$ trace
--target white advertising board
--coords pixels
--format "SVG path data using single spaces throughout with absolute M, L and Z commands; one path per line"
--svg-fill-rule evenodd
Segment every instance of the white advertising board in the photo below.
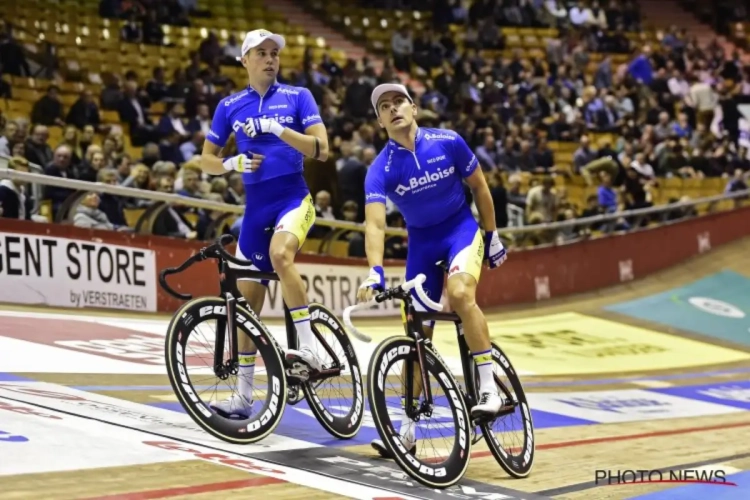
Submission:
M 367 278 L 370 269 L 365 266 L 355 266 L 297 263 L 297 268 L 301 275 L 307 289 L 309 301 L 323 304 L 340 316 L 345 308 L 356 303 L 356 294 L 361 283 Z M 283 317 L 283 304 L 280 283 L 276 281 L 269 283 L 267 296 L 262 312 L 262 316 L 269 317 Z M 357 316 L 392 316 L 400 314 L 400 301 L 391 300 L 375 306 L 371 309 L 359 311 Z M 386 286 L 390 287 L 398 285 L 404 281 L 405 267 L 385 267 Z
M 0 232 L 0 302 L 72 308 L 102 308 L 135 311 L 157 311 L 156 268 L 155 254 L 152 250 L 63 238 Z

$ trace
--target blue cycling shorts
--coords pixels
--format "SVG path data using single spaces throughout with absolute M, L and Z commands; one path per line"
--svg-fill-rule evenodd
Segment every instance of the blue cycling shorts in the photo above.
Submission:
M 426 281 L 422 286 L 430 299 L 440 303 L 445 279 L 445 271 L 435 264 L 440 261 L 449 262 L 448 277 L 461 273 L 467 273 L 479 282 L 484 255 L 484 241 L 481 231 L 468 207 L 436 226 L 424 228 L 412 228 L 408 230 L 408 248 L 405 280 L 410 280 L 421 274 L 426 275 Z M 412 289 L 414 307 L 419 311 L 427 311 L 431 310 L 420 300 Z
M 298 250 L 302 247 L 316 218 L 315 207 L 304 177 L 300 173 L 273 178 L 257 184 L 245 184 L 246 205 L 240 230 L 239 240 L 235 253 L 236 258 L 253 261 L 253 265 L 247 268 L 267 272 L 273 271 L 269 253 L 271 238 L 276 232 L 290 232 L 298 238 Z M 244 278 L 253 281 L 267 285 L 267 280 Z M 230 267 L 242 269 L 242 267 L 230 263 Z

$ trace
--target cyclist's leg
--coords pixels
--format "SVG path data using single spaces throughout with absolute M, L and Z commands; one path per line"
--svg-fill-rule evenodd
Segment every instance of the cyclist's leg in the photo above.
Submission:
M 502 405 L 502 400 L 497 393 L 497 389 L 494 381 L 491 348 L 487 321 L 476 302 L 476 292 L 484 256 L 484 244 L 481 231 L 473 220 L 466 220 L 456 232 L 451 249 L 449 273 L 447 283 L 447 294 L 452 309 L 460 317 L 464 327 L 465 337 L 479 371 L 480 385 L 480 400 L 472 410 L 472 415 L 487 413 L 497 413 Z
M 311 328 L 308 296 L 304 282 L 294 263 L 295 256 L 304 243 L 309 232 L 315 221 L 315 208 L 311 197 L 308 192 L 304 198 L 292 201 L 280 211 L 276 222 L 275 231 L 270 244 L 270 258 L 275 272 L 279 275 L 282 294 L 283 299 L 290 311 L 298 337 L 299 345 L 297 350 L 286 349 L 286 358 L 290 361 L 300 361 L 317 370 L 321 369 L 320 362 L 313 352 L 314 336 Z
M 252 211 L 253 217 L 243 217 L 239 239 L 235 252 L 236 257 L 245 260 L 250 260 L 254 263 L 246 269 L 272 271 L 268 254 L 270 235 L 265 229 L 273 224 L 273 219 L 269 217 L 264 217 L 256 211 Z M 226 413 L 241 411 L 248 415 L 253 401 L 253 384 L 257 349 L 248 335 L 238 335 L 237 341 L 239 362 L 237 393 L 222 401 L 212 403 L 211 406 Z M 237 283 L 238 288 L 250 307 L 256 314 L 260 314 L 266 294 L 267 281 L 250 278 L 240 278 Z M 241 269 L 245 268 L 231 263 L 230 267 Z

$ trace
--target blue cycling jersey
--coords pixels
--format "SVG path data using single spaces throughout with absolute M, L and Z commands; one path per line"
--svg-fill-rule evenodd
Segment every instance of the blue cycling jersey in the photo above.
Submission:
M 460 135 L 453 131 L 441 129 L 418 128 L 413 152 L 390 139 L 368 170 L 365 182 L 366 204 L 375 202 L 384 203 L 388 197 L 400 211 L 409 227 L 428 227 L 437 225 L 459 212 L 469 209 L 461 180 L 471 175 L 478 166 L 477 158 Z
M 208 136 L 208 140 L 222 148 L 234 130 L 238 153 L 249 153 L 260 154 L 265 156 L 260 168 L 255 172 L 244 172 L 243 177 L 244 184 L 254 184 L 279 176 L 302 173 L 304 156 L 275 135 L 268 133 L 251 138 L 245 134 L 243 127 L 254 118 L 264 118 L 274 120 L 286 127 L 301 133 L 307 128 L 315 124 L 322 123 L 318 107 L 310 91 L 305 88 L 274 83 L 263 96 L 250 87 L 221 100 L 216 109 Z

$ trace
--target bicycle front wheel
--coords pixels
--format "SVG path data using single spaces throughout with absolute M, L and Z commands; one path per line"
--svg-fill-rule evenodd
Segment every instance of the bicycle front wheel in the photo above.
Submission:
M 428 341 L 424 343 L 424 356 L 432 399 L 431 407 L 424 404 L 423 392 L 418 396 L 412 392 L 417 406 L 424 410 L 418 417 L 416 421 L 407 417 L 401 405 L 401 399 L 406 393 L 406 363 L 414 364 L 413 380 L 421 380 L 415 340 L 404 336 L 388 338 L 378 346 L 372 356 L 368 371 L 368 397 L 373 420 L 384 445 L 404 472 L 422 484 L 432 488 L 446 488 L 455 484 L 464 476 L 470 461 L 471 440 L 469 415 L 459 386 L 447 366 Z M 405 432 L 416 440 L 416 451 L 406 448 L 412 443 L 401 440 L 402 426 L 410 426 L 411 430 Z
M 223 415 L 215 410 L 216 402 L 238 396 L 238 368 L 230 363 L 230 348 L 233 337 L 227 327 L 227 309 L 225 300 L 215 297 L 196 298 L 187 303 L 175 313 L 169 325 L 165 343 L 165 359 L 169 380 L 180 403 L 189 416 L 208 433 L 223 441 L 239 444 L 249 444 L 257 442 L 270 435 L 280 422 L 286 405 L 287 383 L 279 348 L 265 327 L 251 312 L 240 306 L 236 307 L 235 324 L 238 338 L 243 335 L 250 336 L 257 350 L 253 376 L 241 375 L 247 379 L 252 377 L 251 394 L 246 395 L 252 404 L 244 409 L 244 418 Z M 221 356 L 224 366 L 217 370 L 215 363 L 215 352 L 218 338 L 224 337 Z
M 320 304 L 314 303 L 309 305 L 311 324 L 316 340 L 312 348 L 322 363 L 324 370 L 336 367 L 340 368 L 340 373 L 317 380 L 304 383 L 302 387 L 309 406 L 319 423 L 332 435 L 340 439 L 351 439 L 357 434 L 362 424 L 365 410 L 363 382 L 357 357 L 353 346 L 340 321 L 329 309 Z
M 498 390 L 498 394 L 505 399 L 506 405 L 497 418 L 492 421 L 481 423 L 482 433 L 491 452 L 497 461 L 508 474 L 515 478 L 524 478 L 530 474 L 534 461 L 535 451 L 534 428 L 530 409 L 519 377 L 506 355 L 496 343 L 492 342 L 491 345 L 495 383 Z M 478 373 L 475 378 L 478 384 Z

